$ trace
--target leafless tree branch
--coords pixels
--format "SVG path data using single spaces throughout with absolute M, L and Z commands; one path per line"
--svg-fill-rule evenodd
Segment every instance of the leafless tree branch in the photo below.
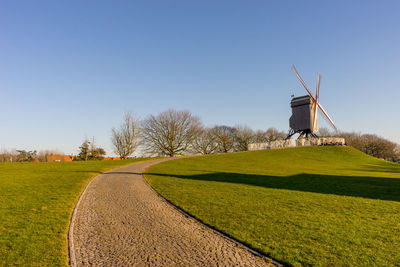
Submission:
M 126 113 L 124 117 L 124 121 L 122 125 L 118 128 L 112 128 L 112 136 L 111 138 L 113 147 L 116 154 L 120 156 L 121 159 L 124 159 L 132 154 L 136 149 L 138 145 L 139 129 L 139 123 L 137 119 L 130 113 Z
M 157 115 L 158 116 L 151 115 L 143 122 L 142 129 L 142 135 L 146 152 L 152 154 L 168 156 L 172 157 L 176 155 L 180 155 L 187 151 L 189 147 L 197 136 L 201 128 L 201 124 L 199 118 L 193 115 L 188 111 L 178 111 L 170 109 Z

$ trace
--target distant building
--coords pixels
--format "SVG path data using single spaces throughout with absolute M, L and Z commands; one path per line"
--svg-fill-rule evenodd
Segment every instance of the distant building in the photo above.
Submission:
M 121 160 L 121 158 L 119 157 L 104 157 L 104 160 Z
M 46 155 L 46 161 L 49 162 L 71 162 L 73 160 L 73 156 L 71 155 L 66 155 L 52 154 L 48 154 L 50 155 Z

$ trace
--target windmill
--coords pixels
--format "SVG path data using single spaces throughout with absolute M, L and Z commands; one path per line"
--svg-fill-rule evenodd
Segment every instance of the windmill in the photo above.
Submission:
M 295 73 L 303 86 L 305 88 L 309 95 L 292 98 L 291 102 L 292 114 L 289 120 L 289 124 L 290 128 L 289 133 L 286 139 L 288 139 L 295 134 L 299 132 L 299 138 L 306 137 L 319 137 L 314 133 L 318 131 L 318 110 L 320 110 L 327 119 L 332 127 L 336 130 L 338 130 L 332 120 L 323 108 L 319 102 L 319 92 L 320 82 L 321 78 L 319 72 L 318 74 L 316 91 L 315 98 L 304 82 L 298 73 L 294 65 L 293 64 L 292 69 Z

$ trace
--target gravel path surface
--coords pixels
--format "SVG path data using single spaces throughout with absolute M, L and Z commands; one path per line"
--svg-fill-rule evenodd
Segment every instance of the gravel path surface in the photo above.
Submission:
M 143 180 L 142 172 L 149 166 L 163 160 L 156 160 L 133 164 L 98 175 L 91 181 L 82 195 L 78 203 L 72 219 L 70 233 L 70 247 L 71 265 L 76 266 L 92 265 L 99 266 L 232 266 L 268 266 L 267 259 L 259 257 L 242 245 L 238 244 L 185 215 L 163 199 Z

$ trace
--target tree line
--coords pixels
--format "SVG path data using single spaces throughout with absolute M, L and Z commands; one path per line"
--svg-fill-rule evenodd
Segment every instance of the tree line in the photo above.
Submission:
M 53 150 L 45 150 L 39 151 L 33 150 L 29 151 L 25 150 L 7 150 L 3 149 L 0 153 L 0 162 L 40 162 L 65 161 L 65 156 L 69 159 L 68 161 L 72 160 L 76 161 L 99 160 L 103 160 L 106 153 L 105 150 L 97 145 L 93 136 L 90 141 L 86 136 L 82 144 L 79 148 L 79 152 L 76 156 L 69 155 L 65 155 L 61 151 Z
M 236 152 L 248 150 L 248 145 L 252 143 L 264 143 L 270 141 L 284 140 L 288 134 L 275 128 L 270 128 L 266 130 L 259 130 L 255 131 L 246 125 L 237 125 L 233 127 L 222 125 L 218 125 L 211 127 L 205 127 L 202 123 L 199 117 L 193 115 L 187 110 L 180 111 L 169 109 L 157 115 L 150 115 L 146 119 L 142 120 L 137 119 L 130 113 L 125 114 L 124 121 L 119 128 L 113 128 L 111 139 L 115 153 L 123 159 L 129 156 L 139 148 L 145 154 L 149 156 L 164 156 L 173 157 L 178 155 L 195 154 L 206 154 Z M 387 160 L 396 161 L 400 160 L 400 145 L 373 134 L 362 134 L 343 132 L 331 132 L 326 128 L 321 128 L 319 135 L 322 137 L 334 136 L 346 138 L 346 144 L 362 151 L 370 155 Z
M 125 114 L 123 122 L 118 128 L 111 128 L 111 140 L 114 151 L 121 159 L 125 159 L 137 151 L 147 156 L 164 156 L 173 157 L 178 155 L 197 154 L 208 154 L 246 151 L 250 143 L 263 143 L 285 139 L 288 134 L 275 128 L 255 131 L 246 125 L 238 125 L 234 126 L 218 125 L 211 127 L 204 126 L 199 117 L 193 115 L 187 110 L 179 111 L 170 109 L 155 115 L 151 115 L 141 121 L 130 113 Z M 325 128 L 321 128 L 318 134 L 322 137 L 336 136 L 345 138 L 346 144 L 372 156 L 387 160 L 400 162 L 400 145 L 374 134 L 367 134 L 343 132 L 332 132 Z M 49 156 L 63 154 L 58 151 L 45 150 L 40 152 L 34 151 L 17 150 L 9 151 L 3 150 L 0 154 L 0 162 L 37 161 L 48 161 Z M 105 150 L 96 144 L 94 136 L 90 141 L 86 136 L 77 154 L 72 160 L 102 160 L 106 154 Z
M 249 143 L 260 142 L 264 142 L 276 140 L 281 140 L 287 137 L 285 133 L 274 128 L 270 128 L 265 131 L 260 130 L 256 131 L 244 125 L 238 125 L 233 127 L 222 125 L 217 125 L 213 127 L 205 127 L 202 123 L 199 117 L 193 115 L 187 110 L 180 111 L 169 109 L 157 115 L 150 115 L 145 119 L 140 121 L 130 113 L 125 114 L 124 121 L 119 128 L 112 128 L 112 141 L 114 152 L 122 158 L 125 158 L 133 153 L 139 147 L 144 154 L 151 156 L 167 156 L 171 157 L 179 155 L 192 154 L 208 154 L 247 151 Z
M 40 151 L 34 150 L 20 150 L 12 149 L 6 150 L 8 149 L 3 149 L 0 153 L 0 162 L 32 162 L 30 161 L 46 162 L 48 158 L 48 156 L 53 155 L 58 155 L 62 154 L 62 152 L 55 150 L 44 150 Z

